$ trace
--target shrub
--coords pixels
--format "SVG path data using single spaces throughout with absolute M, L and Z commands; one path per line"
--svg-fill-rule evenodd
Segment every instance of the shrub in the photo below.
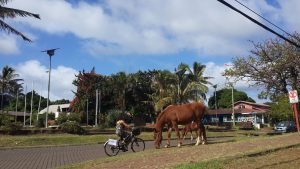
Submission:
M 63 132 L 73 134 L 85 134 L 85 130 L 80 126 L 78 122 L 72 121 L 68 121 L 60 125 L 60 129 L 61 128 Z
M 4 124 L 6 125 L 1 126 L 1 128 L 5 133 L 10 134 L 14 134 L 18 131 L 22 129 L 23 126 L 22 123 L 18 122 L 10 122 L 8 123 Z
M 57 119 L 57 123 L 60 124 L 61 124 L 65 123 L 68 119 L 67 114 L 65 113 L 60 113 Z
M 80 114 L 78 113 L 70 113 L 69 115 L 66 113 L 60 113 L 59 117 L 57 118 L 57 122 L 58 124 L 62 124 L 68 121 L 74 121 L 78 123 L 80 123 L 81 119 Z
M 45 114 L 40 114 L 39 117 L 37 124 L 37 126 L 41 128 L 46 126 L 45 125 L 46 114 L 44 113 Z M 48 120 L 55 120 L 55 114 L 53 113 L 48 113 Z
M 74 121 L 78 123 L 82 122 L 81 121 L 81 118 L 80 113 L 70 113 L 68 116 L 68 120 L 70 121 Z
M 122 119 L 126 122 L 129 123 L 131 122 L 131 118 L 128 114 L 124 113 L 121 112 L 123 111 L 117 110 L 110 110 L 108 113 L 107 117 L 106 118 L 106 125 L 110 127 L 114 127 L 116 123 L 116 122 L 118 119 Z

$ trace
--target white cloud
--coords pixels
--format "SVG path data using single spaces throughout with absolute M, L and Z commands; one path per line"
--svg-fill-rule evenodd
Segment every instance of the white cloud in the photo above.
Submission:
M 34 86 L 34 90 L 42 94 L 43 97 L 47 98 L 48 80 L 48 67 L 43 65 L 38 61 L 34 60 L 30 60 L 23 63 L 19 63 L 16 67 L 16 71 L 24 81 L 24 85 L 27 85 L 27 92 L 32 91 L 32 82 Z M 75 78 L 75 74 L 78 74 L 78 72 L 72 68 L 67 67 L 63 66 L 59 66 L 51 69 L 51 73 L 50 94 L 50 100 L 54 101 L 60 99 L 69 99 L 70 101 L 75 95 L 71 92 L 76 90 L 75 86 L 72 83 Z
M 209 62 L 204 65 L 206 65 L 206 69 L 204 73 L 205 76 L 210 77 L 214 77 L 214 78 L 209 80 L 213 85 L 216 84 L 217 84 L 217 90 L 218 90 L 229 87 L 227 86 L 228 82 L 224 76 L 222 76 L 226 69 L 230 67 L 231 63 L 227 63 L 222 65 L 218 65 L 218 64 L 211 62 Z M 258 86 L 249 86 L 250 82 L 252 84 L 251 82 L 245 81 L 239 81 L 236 83 L 234 83 L 234 88 L 240 91 L 243 91 L 247 93 L 249 97 L 250 97 L 258 102 L 263 102 L 263 100 L 259 100 L 257 97 L 258 95 L 262 90 L 262 88 Z M 215 89 L 211 86 L 209 86 L 209 91 L 207 95 L 209 99 L 209 97 L 213 96 L 214 90 Z
M 16 42 L 16 39 L 12 36 L 11 36 L 4 34 L 0 33 L 0 54 L 10 55 L 11 54 L 18 54 L 20 52 Z
M 57 0 L 16 0 L 9 3 L 10 6 L 26 10 L 40 14 L 42 19 L 40 21 L 26 18 L 21 20 L 35 28 L 54 34 L 72 33 L 85 42 L 84 48 L 91 53 L 96 55 L 101 54 L 113 55 L 120 54 L 154 54 L 175 53 L 183 49 L 196 50 L 201 54 L 210 55 L 236 55 L 248 50 L 247 44 L 243 42 L 256 37 L 258 38 L 266 32 L 240 15 L 216 1 L 208 0 L 204 1 L 194 0 L 183 1 L 185 0 L 122 0 L 109 0 L 90 4 L 84 1 L 79 1 L 78 4 L 72 4 L 67 1 Z M 255 10 L 269 12 L 274 11 L 275 8 L 263 1 L 257 0 L 253 1 L 244 1 L 248 4 Z M 236 5 L 234 1 L 229 2 Z

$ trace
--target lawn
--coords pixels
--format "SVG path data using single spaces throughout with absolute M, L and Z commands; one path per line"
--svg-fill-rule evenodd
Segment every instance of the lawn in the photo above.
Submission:
M 60 134 L 36 134 L 34 135 L 20 136 L 16 136 L 2 135 L 0 138 L 0 148 L 28 147 L 33 146 L 51 146 L 70 145 L 91 144 L 104 143 L 107 139 L 112 138 L 117 138 L 116 134 L 106 134 L 86 135 L 82 135 Z M 250 136 L 256 135 L 261 136 L 265 134 L 258 131 L 253 130 L 249 131 L 237 130 L 239 131 L 233 130 L 222 130 L 218 131 L 212 130 L 214 131 L 207 130 L 207 137 L 220 137 L 224 138 L 226 137 L 232 141 L 242 140 Z M 153 140 L 153 132 L 143 132 L 139 137 L 145 140 Z M 175 132 L 172 132 L 172 138 L 176 138 Z M 166 132 L 163 133 L 163 138 L 166 138 Z M 188 133 L 187 137 L 190 137 L 190 134 Z M 195 133 L 193 133 L 195 139 Z

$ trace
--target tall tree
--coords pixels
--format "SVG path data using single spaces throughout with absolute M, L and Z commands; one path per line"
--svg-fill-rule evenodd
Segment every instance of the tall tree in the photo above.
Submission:
M 292 88 L 299 91 L 300 87 L 300 58 L 299 60 L 300 53 L 299 49 L 283 41 L 276 39 L 272 39 L 263 43 L 259 43 L 253 44 L 255 48 L 251 51 L 251 55 L 247 57 L 241 57 L 233 59 L 233 67 L 232 71 L 226 72 L 227 74 L 237 78 L 238 79 L 242 79 L 250 81 L 255 85 L 260 85 L 265 86 L 267 95 L 268 94 L 272 100 L 272 98 L 276 98 L 277 95 L 286 94 L 288 93 L 288 89 Z M 294 41 L 300 42 L 299 40 L 300 38 L 299 34 L 295 33 L 292 37 Z
M 21 79 L 18 78 L 19 76 L 12 67 L 6 66 L 2 69 L 2 74 L 0 74 L 0 80 L 1 98 L 1 109 L 3 112 L 4 95 L 5 93 L 11 95 L 15 95 L 14 91 L 15 91 L 16 88 L 21 87 L 21 86 L 17 83 L 23 79 Z
M 232 105 L 232 101 L 231 99 L 232 93 L 231 89 L 223 89 L 216 91 L 216 98 L 218 106 L 216 107 L 221 108 L 230 108 Z M 245 92 L 239 91 L 238 91 L 234 89 L 234 91 L 233 93 L 235 102 L 240 101 L 256 102 L 250 97 L 248 97 L 248 96 Z M 215 109 L 215 96 L 213 96 L 209 98 L 208 103 L 209 108 L 213 109 L 214 107 Z
M 176 77 L 170 71 L 166 70 L 160 71 L 162 70 L 156 70 L 155 72 L 154 70 L 154 75 L 152 81 L 152 88 L 154 91 L 153 93 L 149 95 L 150 98 L 153 104 L 155 111 L 160 111 L 165 107 L 170 104 L 175 103 L 177 87 L 176 89 Z
M 7 18 L 14 18 L 18 16 L 25 17 L 32 17 L 40 19 L 39 15 L 37 14 L 32 13 L 25 11 L 17 9 L 5 7 L 2 5 L 6 5 L 9 0 L 0 0 L 0 29 L 1 29 L 9 33 L 13 33 L 17 35 L 22 37 L 23 39 L 23 40 L 31 42 L 31 40 L 22 33 L 17 30 L 5 22 L 3 21 Z
M 212 85 L 212 83 L 207 81 L 213 77 L 205 77 L 203 74 L 206 68 L 206 65 L 202 65 L 201 63 L 195 62 L 193 64 L 193 68 L 188 68 L 190 80 L 190 82 L 187 87 L 187 89 L 191 94 L 194 100 L 197 101 L 198 101 L 199 98 L 205 100 L 206 100 L 206 93 L 208 92 L 208 88 L 207 85 Z

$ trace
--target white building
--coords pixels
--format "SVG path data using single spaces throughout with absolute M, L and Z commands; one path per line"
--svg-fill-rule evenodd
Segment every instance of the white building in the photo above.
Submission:
M 59 114 L 59 113 L 64 112 L 69 112 L 69 110 L 70 104 L 68 103 L 69 104 L 64 104 L 50 105 L 49 108 L 49 113 L 53 113 L 55 114 L 55 118 L 58 118 Z M 47 107 L 45 108 L 38 113 L 39 114 L 45 114 L 43 113 L 47 112 Z

